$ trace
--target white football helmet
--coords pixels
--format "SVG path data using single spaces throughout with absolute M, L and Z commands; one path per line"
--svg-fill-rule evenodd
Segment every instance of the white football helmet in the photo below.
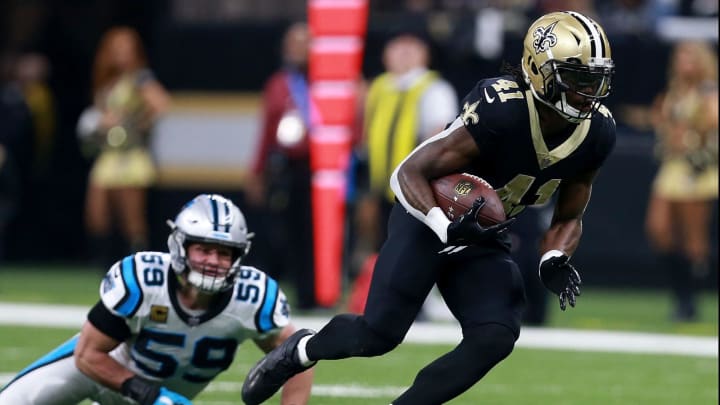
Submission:
M 525 81 L 530 88 L 534 98 L 553 109 L 570 122 L 577 123 L 590 118 L 599 107 L 601 100 L 609 95 L 614 67 L 608 38 L 600 25 L 593 20 L 579 13 L 571 11 L 548 13 L 535 21 L 530 27 L 524 40 L 524 47 L 521 66 Z M 567 96 L 570 92 L 581 95 L 589 105 L 585 108 L 579 109 L 569 104 Z
M 174 221 L 167 221 L 172 230 L 168 238 L 168 244 L 173 269 L 179 275 L 187 270 L 186 277 L 188 282 L 202 291 L 213 293 L 224 290 L 232 286 L 239 271 L 241 261 L 250 249 L 252 234 L 248 234 L 245 217 L 237 206 L 227 198 L 216 194 L 201 194 L 186 204 L 179 213 Z M 230 247 L 233 251 L 233 262 L 225 277 L 220 278 L 216 276 L 205 274 L 204 269 L 193 268 L 187 257 L 186 247 L 189 242 L 211 243 Z

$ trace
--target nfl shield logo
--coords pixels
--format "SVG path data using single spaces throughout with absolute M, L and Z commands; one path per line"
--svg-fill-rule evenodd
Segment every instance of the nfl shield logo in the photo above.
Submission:
M 461 181 L 456 184 L 455 189 L 455 193 L 458 195 L 463 196 L 468 195 L 473 188 L 473 184 L 467 181 Z

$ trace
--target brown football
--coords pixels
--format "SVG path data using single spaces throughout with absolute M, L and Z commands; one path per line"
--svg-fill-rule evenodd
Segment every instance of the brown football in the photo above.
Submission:
M 467 173 L 456 173 L 430 181 L 438 205 L 450 220 L 454 220 L 465 213 L 470 209 L 477 198 L 482 197 L 487 201 L 478 213 L 477 218 L 479 224 L 485 226 L 496 224 L 506 220 L 506 215 L 501 201 L 494 189 L 488 182 L 477 176 Z

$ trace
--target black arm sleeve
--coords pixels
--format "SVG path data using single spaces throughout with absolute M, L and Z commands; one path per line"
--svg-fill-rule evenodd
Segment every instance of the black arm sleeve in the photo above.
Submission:
M 118 341 L 123 341 L 130 337 L 131 332 L 125 321 L 125 319 L 111 313 L 100 300 L 95 305 L 90 311 L 87 318 L 90 323 L 100 331 Z

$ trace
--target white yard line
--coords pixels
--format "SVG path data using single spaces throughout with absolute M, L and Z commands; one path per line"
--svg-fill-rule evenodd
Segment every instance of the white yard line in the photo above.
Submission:
M 626 332 L 577 330 L 552 328 L 524 327 L 515 347 L 586 351 L 643 353 L 656 354 L 670 354 L 718 358 L 718 337 L 709 337 L 678 335 Z M 79 328 L 85 319 L 89 308 L 76 306 L 6 303 L 0 302 L 0 324 L 66 328 Z M 406 337 L 404 342 L 434 344 L 453 344 L 460 341 L 461 333 L 458 325 L 447 323 L 414 323 Z M 325 317 L 294 317 L 292 322 L 297 326 L 319 330 L 329 319 Z
M 394 397 L 399 395 L 408 388 L 407 387 L 393 386 L 366 386 L 355 384 L 348 385 L 344 384 L 331 385 L 325 384 L 314 384 L 312 388 L 312 395 L 316 396 L 331 397 L 375 398 L 384 397 Z M 240 391 L 242 387 L 242 382 L 237 382 L 215 381 L 208 386 L 206 391 L 211 392 L 231 392 L 236 393 Z M 0 388 L 11 379 L 16 375 L 10 373 L 0 373 Z M 216 405 L 230 403 L 221 401 L 199 401 L 198 404 Z
M 314 384 L 312 388 L 312 395 L 326 397 L 337 397 L 368 398 L 395 397 L 401 394 L 408 387 L 390 386 L 366 386 L 354 384 L 348 385 L 337 384 L 339 385 Z M 208 386 L 206 391 L 211 392 L 227 392 L 236 393 L 240 391 L 242 386 L 242 382 L 235 382 L 215 381 Z M 217 405 L 236 404 L 236 402 L 218 401 L 193 401 L 199 405 Z M 0 373 L 0 388 L 11 379 L 16 375 L 9 373 Z
M 358 384 L 339 384 L 335 385 L 319 384 L 312 385 L 312 394 L 316 396 L 333 397 L 346 397 L 365 398 L 388 397 L 394 397 L 399 395 L 408 388 L 407 387 L 395 386 L 366 386 Z M 210 383 L 206 391 L 225 392 L 237 392 L 241 390 L 242 382 L 232 382 L 219 381 Z

